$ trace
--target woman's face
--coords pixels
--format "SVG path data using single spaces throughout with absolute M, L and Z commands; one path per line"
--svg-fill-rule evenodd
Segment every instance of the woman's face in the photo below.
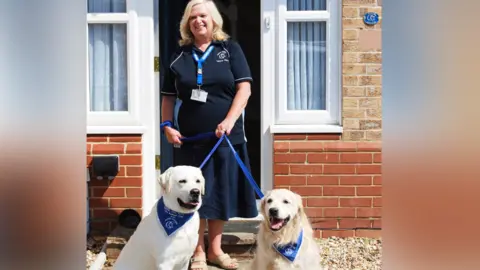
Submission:
M 207 8 L 204 4 L 198 4 L 192 8 L 189 20 L 189 24 L 190 30 L 196 39 L 202 37 L 211 37 L 212 32 L 213 28 L 213 21 Z

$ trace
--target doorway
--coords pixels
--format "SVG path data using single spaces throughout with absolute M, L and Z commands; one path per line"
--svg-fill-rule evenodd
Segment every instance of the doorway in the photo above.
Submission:
M 214 0 L 222 15 L 224 22 L 224 30 L 235 40 L 240 44 L 248 62 L 253 79 L 253 83 L 251 87 L 252 93 L 245 111 L 245 119 L 244 123 L 251 168 L 251 174 L 259 186 L 262 187 L 261 182 L 261 114 L 261 31 L 261 1 L 255 0 Z M 178 46 L 179 33 L 178 29 L 180 20 L 183 14 L 184 9 L 188 1 L 184 0 L 168 1 L 170 0 L 159 0 L 159 24 L 160 32 L 159 36 L 160 56 L 161 66 L 167 69 L 172 54 Z M 173 150 L 162 134 L 161 143 L 161 170 L 163 171 L 172 165 L 173 155 Z M 164 85 L 162 71 L 160 77 L 160 86 Z

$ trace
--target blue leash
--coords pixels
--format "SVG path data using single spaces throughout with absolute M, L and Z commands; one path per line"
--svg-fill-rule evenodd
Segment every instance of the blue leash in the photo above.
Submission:
M 202 169 L 213 154 L 217 149 L 223 140 L 225 140 L 229 146 L 238 164 L 242 170 L 250 184 L 254 189 L 257 194 L 262 199 L 264 195 L 259 187 L 248 170 L 231 143 L 226 134 L 223 134 L 221 138 L 220 138 L 201 164 L 199 168 Z M 214 132 L 208 132 L 206 133 L 202 133 L 194 136 L 181 138 L 181 141 L 194 141 L 202 139 L 217 137 Z M 173 123 L 170 121 L 166 121 L 160 125 L 161 131 L 166 126 L 172 127 Z

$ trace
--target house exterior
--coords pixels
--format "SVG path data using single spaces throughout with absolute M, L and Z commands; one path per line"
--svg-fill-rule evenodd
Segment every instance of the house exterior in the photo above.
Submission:
M 260 151 L 250 151 L 250 156 L 257 155 L 261 170 L 259 183 L 264 192 L 273 188 L 287 188 L 303 196 L 307 213 L 319 237 L 338 236 L 379 236 L 381 227 L 382 187 L 381 161 L 382 113 L 382 97 L 381 0 L 331 0 L 319 1 L 261 0 L 259 6 L 261 16 L 259 45 L 261 58 L 258 67 L 261 78 L 259 82 L 259 142 L 261 146 Z M 160 108 L 159 99 L 160 77 L 158 63 L 162 34 L 158 29 L 160 0 L 111 0 L 115 5 L 100 4 L 108 1 L 90 0 L 89 29 L 89 91 L 87 150 L 87 165 L 95 156 L 119 155 L 119 172 L 113 180 L 97 180 L 93 175 L 88 183 L 90 224 L 92 229 L 108 231 L 114 228 L 119 214 L 125 209 L 134 209 L 143 217 L 149 212 L 159 195 L 156 177 L 160 172 L 160 160 L 166 158 L 160 146 Z M 377 24 L 369 25 L 363 20 L 366 12 L 373 12 L 381 16 Z M 110 96 L 101 92 L 108 80 Z M 111 42 L 113 50 L 108 51 L 107 41 Z M 110 34 L 102 36 L 107 30 Z

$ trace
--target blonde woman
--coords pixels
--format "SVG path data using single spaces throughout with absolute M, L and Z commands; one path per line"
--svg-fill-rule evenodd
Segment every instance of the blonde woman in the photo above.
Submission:
M 250 170 L 243 121 L 243 112 L 250 96 L 252 79 L 249 67 L 241 47 L 222 30 L 223 20 L 213 1 L 203 0 L 192 0 L 187 5 L 180 26 L 181 39 L 179 43 L 180 47 L 166 70 L 164 86 L 162 90 L 162 121 L 173 121 L 175 99 L 179 98 L 181 102 L 175 127 L 165 127 L 165 133 L 169 142 L 176 145 L 174 157 L 174 165 L 186 165 L 199 166 L 217 141 L 215 137 L 193 142 L 180 142 L 181 138 L 214 131 L 217 137 L 227 134 L 235 149 Z M 258 215 L 255 194 L 237 163 L 225 140 L 202 169 L 206 182 L 206 193 L 203 201 L 203 205 L 199 211 L 201 219 L 198 244 L 189 269 L 206 270 L 208 261 L 224 269 L 237 269 L 239 264 L 221 249 L 221 240 L 224 223 L 233 217 L 253 218 Z M 205 254 L 204 233 L 208 221 L 209 254 Z

